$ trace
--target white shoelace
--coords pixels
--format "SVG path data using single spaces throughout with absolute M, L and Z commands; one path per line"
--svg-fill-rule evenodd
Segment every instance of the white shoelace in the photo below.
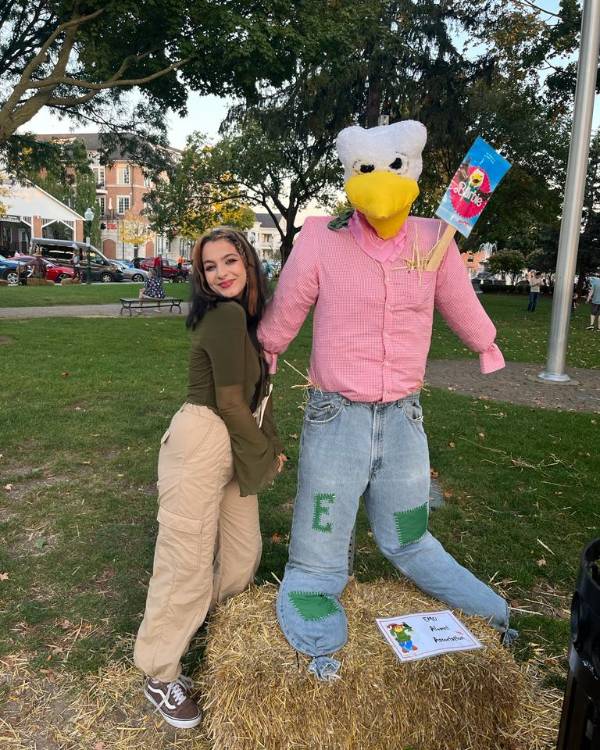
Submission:
M 173 710 L 182 704 L 188 696 L 187 691 L 191 690 L 193 686 L 193 681 L 188 677 L 180 674 L 180 677 L 175 681 L 168 684 L 166 695 L 160 705 L 164 704 L 168 709 Z M 174 705 L 169 702 L 170 699 L 175 700 Z

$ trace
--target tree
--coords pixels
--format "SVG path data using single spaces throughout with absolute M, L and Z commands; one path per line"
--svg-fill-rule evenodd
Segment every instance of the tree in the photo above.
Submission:
M 266 91 L 259 104 L 234 108 L 225 123 L 223 140 L 215 147 L 212 173 L 204 176 L 218 186 L 218 175 L 231 174 L 245 198 L 283 216 L 281 232 L 283 261 L 288 256 L 296 231 L 295 220 L 300 208 L 313 198 L 326 205 L 341 182 L 333 140 L 341 128 L 352 123 L 375 125 L 379 114 L 387 113 L 392 121 L 413 116 L 428 125 L 428 140 L 420 183 L 421 195 L 413 208 L 417 215 L 431 216 L 462 157 L 477 135 L 482 135 L 509 157 L 514 166 L 464 247 L 473 247 L 490 238 L 529 251 L 535 246 L 535 235 L 542 227 L 558 221 L 568 142 L 568 131 L 564 117 L 550 113 L 534 79 L 522 65 L 521 75 L 511 78 L 499 65 L 500 51 L 491 61 L 485 53 L 478 57 L 458 51 L 454 29 L 480 32 L 487 20 L 481 2 L 405 2 L 383 0 L 349 4 L 341 0 L 335 4 L 342 32 L 329 28 L 325 12 L 325 28 L 338 57 L 324 55 L 318 62 L 308 54 L 299 59 L 293 79 L 279 92 Z M 525 45 L 540 25 L 521 9 L 519 35 Z M 534 238 L 524 235 L 524 227 L 530 227 Z
M 282 260 L 288 256 L 297 230 L 296 221 L 299 210 L 313 198 L 327 206 L 341 183 L 341 173 L 334 150 L 335 135 L 348 124 L 374 125 L 382 112 L 392 121 L 412 117 L 427 123 L 429 134 L 416 214 L 431 216 L 468 146 L 480 133 L 509 156 L 514 166 L 480 222 L 469 243 L 477 245 L 490 237 L 516 245 L 523 240 L 523 226 L 539 227 L 556 221 L 559 211 L 558 189 L 564 168 L 566 131 L 559 115 L 550 116 L 541 95 L 538 78 L 523 65 L 507 74 L 501 65 L 511 44 L 529 49 L 542 21 L 510 1 L 511 17 L 499 0 L 444 0 L 338 0 L 331 2 L 308 0 L 302 4 L 306 23 L 293 74 L 278 91 L 263 85 L 258 100 L 232 108 L 223 127 L 223 137 L 207 157 L 193 165 L 196 175 L 178 195 L 182 202 L 196 198 L 202 206 L 211 202 L 201 196 L 207 184 L 215 190 L 210 201 L 223 189 L 227 194 L 224 200 L 242 200 L 263 207 L 274 218 L 281 213 Z M 461 32 L 477 39 L 486 28 L 493 35 L 492 55 L 457 48 Z M 498 19 L 510 18 L 517 43 L 505 33 Z M 199 154 L 206 144 L 197 140 Z
M 161 180 L 146 196 L 147 214 L 151 227 L 156 231 L 167 236 L 170 242 L 177 234 L 189 239 L 194 239 L 204 232 L 216 226 L 227 225 L 243 230 L 250 228 L 255 221 L 253 211 L 241 200 L 237 187 L 233 184 L 229 175 L 219 175 L 220 187 L 218 191 L 206 180 L 207 166 L 212 157 L 212 148 L 208 146 L 201 134 L 193 134 L 190 138 L 179 162 L 171 172 L 170 178 Z
M 300 49 L 294 74 L 280 91 L 265 88 L 258 103 L 232 108 L 223 127 L 224 136 L 214 149 L 206 163 L 202 179 L 218 189 L 236 184 L 241 199 L 264 208 L 275 221 L 277 212 L 284 218 L 281 223 L 274 221 L 281 236 L 281 255 L 285 263 L 298 229 L 296 220 L 299 210 L 313 199 L 326 206 L 332 203 L 341 184 L 341 170 L 334 148 L 335 138 L 340 129 L 357 121 L 364 125 L 376 125 L 380 112 L 386 112 L 394 119 L 432 113 L 442 92 L 452 85 L 455 91 L 469 64 L 456 50 L 451 40 L 450 23 L 462 23 L 464 13 L 456 3 L 426 1 L 417 3 L 394 0 L 339 0 L 334 3 L 312 3 L 318 12 L 307 29 L 304 47 Z M 456 118 L 452 110 L 435 111 L 439 126 L 435 133 L 451 131 Z M 223 185 L 223 175 L 228 175 L 228 185 Z
M 10 142 L 23 139 L 14 133 L 44 107 L 78 119 L 100 123 L 105 129 L 161 138 L 168 108 L 185 114 L 188 89 L 223 95 L 234 94 L 253 97 L 257 80 L 281 84 L 294 66 L 294 51 L 301 45 L 302 7 L 296 12 L 296 4 L 282 0 L 275 4 L 251 4 L 238 0 L 96 0 L 6 0 L 0 4 L 0 76 L 0 150 Z M 135 87 L 144 94 L 141 101 L 132 108 L 124 95 Z
M 4 183 L 6 179 L 6 174 L 0 170 L 0 217 L 7 215 L 7 209 L 5 203 L 3 202 L 3 198 L 6 198 L 9 194 L 8 188 L 6 187 Z
M 139 246 L 146 242 L 149 236 L 150 228 L 147 222 L 142 219 L 139 215 L 130 211 L 125 214 L 122 221 L 119 224 L 119 239 L 121 242 L 133 244 L 135 252 L 135 257 L 138 257 L 138 252 Z
M 246 108 L 230 121 L 227 134 L 217 143 L 206 162 L 202 177 L 223 200 L 227 200 L 222 190 L 231 191 L 234 187 L 236 199 L 263 207 L 271 217 L 281 237 L 281 256 L 284 263 L 291 251 L 294 238 L 299 229 L 296 225 L 297 212 L 312 199 L 328 205 L 334 194 L 332 187 L 339 183 L 341 170 L 333 149 L 332 134 L 326 133 L 317 138 L 295 127 L 282 109 L 272 106 Z M 278 213 L 284 218 L 280 224 Z
M 578 287 L 583 287 L 586 276 L 594 269 L 600 266 L 600 131 L 596 131 L 592 138 L 590 149 L 582 218 L 582 232 L 580 237 L 577 264 L 577 271 L 579 275 Z
M 520 275 L 527 265 L 524 257 L 521 252 L 510 250 L 504 250 L 493 253 L 489 258 L 487 262 L 487 269 L 490 273 L 495 274 L 509 275 L 513 284 L 516 278 Z

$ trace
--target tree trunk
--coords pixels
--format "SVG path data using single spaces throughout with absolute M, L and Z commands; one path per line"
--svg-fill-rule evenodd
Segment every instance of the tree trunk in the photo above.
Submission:
M 282 266 L 285 264 L 292 250 L 295 233 L 288 230 L 285 235 L 283 239 L 281 244 L 280 251 Z
M 366 126 L 368 128 L 373 127 L 378 125 L 380 112 L 381 96 L 381 80 L 372 75 L 370 78 L 367 99 Z

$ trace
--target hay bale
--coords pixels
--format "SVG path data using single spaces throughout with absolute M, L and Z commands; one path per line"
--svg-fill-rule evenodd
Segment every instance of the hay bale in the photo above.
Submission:
M 308 658 L 297 654 L 286 642 L 276 622 L 274 603 L 277 589 L 270 585 L 255 588 L 229 601 L 216 612 L 207 630 L 206 669 L 202 679 L 205 698 L 206 728 L 214 743 L 214 750 L 300 749 L 339 750 L 362 748 L 379 750 L 529 750 L 551 746 L 531 735 L 529 717 L 523 717 L 524 706 L 536 708 L 536 701 L 530 699 L 531 683 L 508 651 L 500 646 L 498 634 L 479 618 L 458 615 L 484 645 L 483 649 L 456 653 L 403 664 L 398 661 L 377 628 L 373 618 L 441 609 L 440 603 L 429 598 L 410 585 L 400 581 L 382 581 L 366 584 L 350 583 L 343 596 L 349 622 L 349 642 L 338 655 L 342 662 L 340 679 L 330 683 L 318 682 L 307 670 Z M 542 722 L 553 730 L 556 711 Z

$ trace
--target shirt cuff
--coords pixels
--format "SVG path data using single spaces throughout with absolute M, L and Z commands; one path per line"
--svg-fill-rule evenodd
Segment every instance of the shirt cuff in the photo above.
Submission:
M 480 369 L 482 374 L 489 374 L 505 367 L 505 361 L 501 351 L 494 342 L 488 349 L 479 354 L 480 364 Z
M 268 371 L 270 375 L 276 374 L 277 370 L 277 365 L 278 355 L 274 353 L 269 352 L 263 349 L 263 355 L 266 362 L 268 366 Z

